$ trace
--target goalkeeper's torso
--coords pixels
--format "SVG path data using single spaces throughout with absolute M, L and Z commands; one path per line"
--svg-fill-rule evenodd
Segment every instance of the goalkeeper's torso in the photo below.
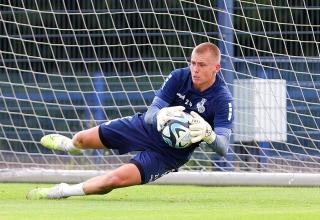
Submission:
M 173 71 L 159 91 L 157 91 L 156 95 L 168 103 L 172 106 L 183 106 L 186 108 L 186 112 L 194 111 L 200 114 L 206 121 L 210 123 L 213 128 L 217 127 L 232 128 L 233 116 L 233 111 L 232 104 L 233 100 L 230 91 L 219 75 L 218 74 L 214 84 L 204 92 L 200 92 L 194 89 L 192 85 L 192 81 L 190 72 L 190 68 L 183 68 L 181 69 L 177 69 Z M 163 140 L 160 133 L 156 130 L 156 125 L 152 124 L 146 124 L 143 119 L 145 115 L 141 115 L 140 121 L 143 125 L 138 126 L 143 126 L 148 135 L 148 142 L 153 143 L 149 147 L 154 150 L 161 153 L 162 157 L 166 157 L 165 160 L 170 160 L 170 158 L 174 158 L 173 160 L 179 161 L 184 164 L 190 157 L 195 148 L 198 147 L 198 144 L 194 144 L 187 148 L 179 149 L 169 147 Z
M 194 111 L 200 114 L 206 121 L 210 123 L 213 128 L 218 127 L 222 127 L 231 129 L 233 120 L 233 99 L 231 94 L 227 86 L 218 73 L 214 84 L 206 90 L 204 92 L 200 92 L 193 88 L 190 70 L 189 66 L 186 68 L 176 69 L 170 74 L 165 82 L 159 91 L 157 91 L 156 95 L 168 103 L 170 103 L 170 106 L 176 106 L 180 105 L 185 107 L 187 112 Z

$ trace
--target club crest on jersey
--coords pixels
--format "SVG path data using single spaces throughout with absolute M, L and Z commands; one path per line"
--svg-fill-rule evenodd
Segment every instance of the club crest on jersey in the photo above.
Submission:
M 204 105 L 207 100 L 208 99 L 202 98 L 201 101 L 196 104 L 197 109 L 199 113 L 201 113 L 205 112 L 205 108 Z

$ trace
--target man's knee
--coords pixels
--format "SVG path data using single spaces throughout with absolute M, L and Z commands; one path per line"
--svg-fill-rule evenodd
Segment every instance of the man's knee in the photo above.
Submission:
M 85 145 L 85 136 L 83 131 L 81 131 L 77 133 L 73 136 L 72 141 L 74 143 L 72 144 L 78 148 L 83 148 Z
M 92 127 L 94 128 L 89 128 L 91 129 L 81 131 L 75 134 L 72 140 L 75 147 L 82 149 L 90 148 L 88 149 L 102 149 L 106 147 L 102 144 L 99 136 L 98 127 Z
M 121 187 L 126 186 L 126 180 L 116 175 L 111 174 L 111 175 L 107 176 L 109 177 L 107 178 L 105 183 L 107 187 L 113 189 Z
M 131 164 L 126 164 L 106 175 L 106 185 L 113 189 L 116 188 L 131 186 L 141 184 L 141 177 L 140 172 L 136 166 L 137 165 Z

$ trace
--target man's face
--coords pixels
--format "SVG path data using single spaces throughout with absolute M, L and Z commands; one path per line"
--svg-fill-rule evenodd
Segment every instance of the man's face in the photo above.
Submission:
M 202 91 L 208 88 L 213 84 L 215 80 L 216 74 L 219 70 L 220 66 L 219 63 L 215 62 L 215 61 L 212 54 L 208 51 L 207 51 L 203 53 L 197 53 L 193 52 L 191 56 L 191 70 L 192 80 L 194 85 L 196 89 Z

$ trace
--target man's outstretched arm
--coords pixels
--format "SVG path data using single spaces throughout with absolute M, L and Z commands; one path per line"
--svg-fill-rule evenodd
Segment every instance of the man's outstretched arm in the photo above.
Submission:
M 173 117 L 183 113 L 182 112 L 186 108 L 182 106 L 173 106 L 167 107 L 170 105 L 159 97 L 155 97 L 150 107 L 149 107 L 144 119 L 146 123 L 151 124 L 156 124 L 158 132 L 159 131 L 161 131 L 166 122 L 172 118 Z
M 191 141 L 192 143 L 196 143 L 202 141 L 199 146 L 201 146 L 205 145 L 212 148 L 213 150 L 221 156 L 225 156 L 227 154 L 229 143 L 231 133 L 231 129 L 225 128 L 216 128 L 214 132 L 210 124 L 203 119 L 200 115 L 195 112 L 191 112 L 192 117 L 189 128 L 190 129 Z
M 144 119 L 147 124 L 156 124 L 157 120 L 157 114 L 159 111 L 161 109 L 170 105 L 166 102 L 160 98 L 156 96 L 153 100 L 153 101 L 147 111 Z
M 203 142 L 200 143 L 199 146 L 204 147 L 206 146 L 209 147 L 215 151 L 218 155 L 222 156 L 226 156 L 229 146 L 230 139 L 231 133 L 231 129 L 219 127 L 217 128 L 215 128 L 216 137 L 214 141 L 210 144 Z

